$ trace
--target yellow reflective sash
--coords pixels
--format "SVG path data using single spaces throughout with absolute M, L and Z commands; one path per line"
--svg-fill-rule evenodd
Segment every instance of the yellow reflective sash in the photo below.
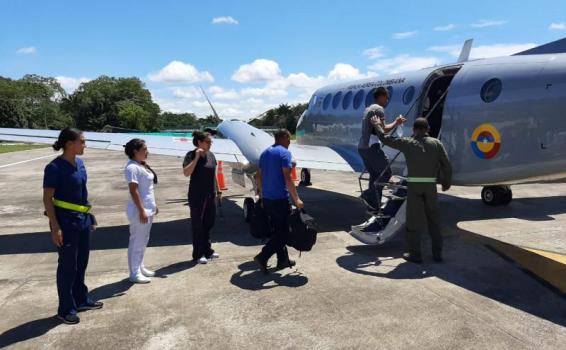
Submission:
M 87 213 L 91 210 L 91 206 L 80 205 L 63 201 L 57 199 L 53 199 L 53 202 L 54 206 L 61 208 L 70 210 L 82 213 Z
M 408 177 L 407 180 L 408 182 L 417 183 L 436 183 L 436 181 L 437 179 L 433 177 Z

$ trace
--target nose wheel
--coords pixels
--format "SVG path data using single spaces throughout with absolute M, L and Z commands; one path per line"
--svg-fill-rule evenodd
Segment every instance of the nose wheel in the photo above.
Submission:
M 255 203 L 253 198 L 249 197 L 248 197 L 244 199 L 243 208 L 243 214 L 245 222 L 249 223 L 253 212 Z
M 303 186 L 308 186 L 312 185 L 311 181 L 311 177 L 310 170 L 305 168 L 303 168 L 301 169 L 300 180 L 300 185 Z
M 510 186 L 487 186 L 482 189 L 481 197 L 484 204 L 491 206 L 508 205 L 512 200 L 512 192 Z

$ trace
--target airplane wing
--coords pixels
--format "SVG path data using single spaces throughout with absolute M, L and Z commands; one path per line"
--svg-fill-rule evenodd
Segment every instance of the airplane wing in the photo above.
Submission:
M 123 147 L 130 139 L 138 137 L 145 140 L 150 153 L 155 154 L 181 157 L 185 156 L 187 152 L 194 149 L 192 142 L 192 138 L 165 136 L 146 135 L 131 133 L 112 133 L 84 132 L 86 143 L 89 148 L 123 151 Z M 55 130 L 21 129 L 0 128 L 0 141 L 9 141 L 47 144 L 51 145 L 58 139 L 59 131 Z M 229 163 L 245 163 L 247 160 L 238 147 L 233 141 L 226 139 L 215 139 L 211 149 L 214 153 L 217 159 Z
M 292 143 L 289 148 L 298 167 L 302 168 L 328 170 L 342 171 L 355 172 L 353 171 L 363 171 L 363 165 L 359 164 L 359 157 L 344 151 L 324 146 L 315 146 Z

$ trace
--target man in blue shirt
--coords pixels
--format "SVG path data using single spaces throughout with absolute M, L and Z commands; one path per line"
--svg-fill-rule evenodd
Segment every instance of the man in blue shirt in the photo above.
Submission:
M 264 209 L 274 229 L 272 236 L 262 250 L 254 259 L 263 273 L 268 274 L 267 263 L 273 254 L 277 254 L 277 270 L 294 266 L 295 262 L 289 259 L 286 247 L 288 233 L 289 233 L 290 197 L 297 208 L 301 209 L 305 206 L 298 194 L 291 176 L 292 164 L 292 157 L 288 149 L 290 143 L 291 133 L 283 128 L 275 133 L 275 144 L 266 149 L 260 156 L 259 167 L 256 179 Z

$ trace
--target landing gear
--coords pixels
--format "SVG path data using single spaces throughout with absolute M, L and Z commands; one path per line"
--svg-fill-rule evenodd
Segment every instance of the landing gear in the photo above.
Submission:
M 249 223 L 253 212 L 255 203 L 253 198 L 249 197 L 248 197 L 244 199 L 243 208 L 243 213 L 245 222 Z
M 311 176 L 310 171 L 311 170 L 304 168 L 301 169 L 300 181 L 300 185 L 303 186 L 308 186 L 312 185 L 311 180 Z
M 481 197 L 484 204 L 492 206 L 507 205 L 511 202 L 512 198 L 512 192 L 510 186 L 487 186 L 482 189 Z

